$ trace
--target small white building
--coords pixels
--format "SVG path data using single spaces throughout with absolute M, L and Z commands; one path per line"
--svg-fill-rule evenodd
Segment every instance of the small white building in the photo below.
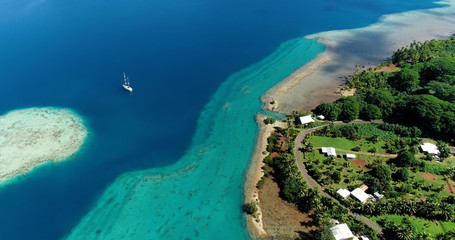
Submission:
M 370 195 L 369 195 L 362 190 L 363 189 L 358 188 L 354 189 L 351 193 L 351 196 L 356 199 L 362 203 L 366 203 L 366 202 L 368 199 Z
M 336 240 L 345 240 L 354 238 L 354 236 L 350 229 L 349 228 L 346 223 L 342 223 L 344 224 L 339 224 L 335 226 L 330 228 L 335 239 Z
M 310 124 L 308 123 L 314 122 L 314 120 L 311 115 L 305 115 L 307 116 L 303 116 L 299 118 L 300 123 L 303 125 Z
M 319 120 L 323 120 L 326 118 L 322 115 L 317 115 L 317 119 Z
M 360 240 L 368 240 L 370 239 L 366 236 L 364 235 L 360 237 Z
M 379 193 L 380 192 L 376 192 L 373 194 L 376 199 L 380 199 L 385 196 Z
M 337 193 L 345 199 L 350 196 L 350 191 L 346 189 L 339 189 L 338 188 Z
M 431 143 L 424 143 L 420 146 L 423 152 L 434 156 L 438 156 L 440 153 L 440 152 L 437 146 Z
M 356 155 L 355 154 L 347 153 L 346 156 L 346 158 L 351 159 L 355 159 L 356 157 Z
M 329 157 L 336 157 L 336 152 L 335 148 L 331 147 L 322 147 L 321 149 L 322 153 L 326 154 Z

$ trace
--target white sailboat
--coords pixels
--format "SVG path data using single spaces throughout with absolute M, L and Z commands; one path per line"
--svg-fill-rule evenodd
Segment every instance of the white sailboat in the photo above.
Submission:
M 130 92 L 134 91 L 133 90 L 131 86 L 130 85 L 129 79 L 130 78 L 126 77 L 126 75 L 124 71 L 123 74 L 124 83 L 123 85 L 124 89 Z

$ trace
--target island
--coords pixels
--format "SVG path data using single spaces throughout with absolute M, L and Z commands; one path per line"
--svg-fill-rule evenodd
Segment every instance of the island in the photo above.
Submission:
M 244 209 L 257 224 L 256 228 L 260 229 L 256 235 L 283 239 L 300 238 L 331 239 L 451 239 L 455 237 L 455 148 L 455 131 L 455 36 L 447 40 L 435 40 L 413 43 L 396 51 L 390 59 L 373 68 L 358 66 L 342 91 L 350 93 L 332 102 L 322 103 L 309 112 L 296 111 L 280 121 L 264 116 L 261 121 L 275 128 L 268 135 L 266 144 L 262 143 L 263 175 L 257 183 L 256 199 L 247 199 Z M 287 208 L 300 211 L 286 218 L 266 202 L 278 197 L 288 204 Z M 274 225 L 291 228 L 291 233 L 284 237 L 272 229 Z M 278 186 L 278 195 L 274 198 L 269 196 L 270 187 L 263 189 L 266 184 Z M 288 223 L 297 220 L 301 215 L 300 222 Z
M 37 166 L 49 162 L 55 162 L 70 158 L 78 152 L 88 135 L 88 130 L 84 125 L 82 119 L 73 112 L 67 109 L 45 107 L 47 108 L 31 108 L 12 111 L 0 117 L 0 184 L 13 178 L 27 173 Z

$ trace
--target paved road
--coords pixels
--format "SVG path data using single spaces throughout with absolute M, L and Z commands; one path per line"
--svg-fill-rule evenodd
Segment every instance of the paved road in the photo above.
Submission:
M 296 157 L 296 161 L 299 169 L 304 178 L 309 185 L 313 188 L 317 188 L 320 194 L 327 197 L 334 199 L 335 201 L 339 201 L 334 198 L 325 192 L 324 192 L 322 188 L 308 173 L 303 164 L 302 159 L 302 153 L 300 150 L 302 147 L 302 141 L 306 135 L 313 132 L 323 128 L 326 126 L 319 126 L 314 128 L 313 128 L 302 131 L 297 137 L 295 141 L 295 146 L 294 153 Z M 371 228 L 375 230 L 380 234 L 382 234 L 382 228 L 373 222 L 367 219 L 356 213 L 349 211 L 349 214 L 365 224 Z M 380 123 L 383 121 L 379 120 L 369 121 L 356 120 L 349 123 L 339 122 L 335 122 L 334 125 L 354 124 L 361 123 Z

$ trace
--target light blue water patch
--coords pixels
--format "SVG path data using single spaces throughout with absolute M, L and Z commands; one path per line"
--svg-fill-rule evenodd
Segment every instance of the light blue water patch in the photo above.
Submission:
M 325 47 L 314 40 L 308 40 L 300 38 L 289 41 L 283 44 L 273 53 L 261 61 L 233 75 L 221 85 L 204 109 L 200 116 L 191 148 L 178 163 L 169 167 L 129 173 L 122 175 L 106 190 L 93 210 L 85 216 L 67 239 L 215 239 L 249 239 L 241 209 L 243 201 L 243 192 L 244 174 L 251 156 L 258 130 L 254 116 L 261 108 L 260 96 L 268 89 L 323 51 Z

